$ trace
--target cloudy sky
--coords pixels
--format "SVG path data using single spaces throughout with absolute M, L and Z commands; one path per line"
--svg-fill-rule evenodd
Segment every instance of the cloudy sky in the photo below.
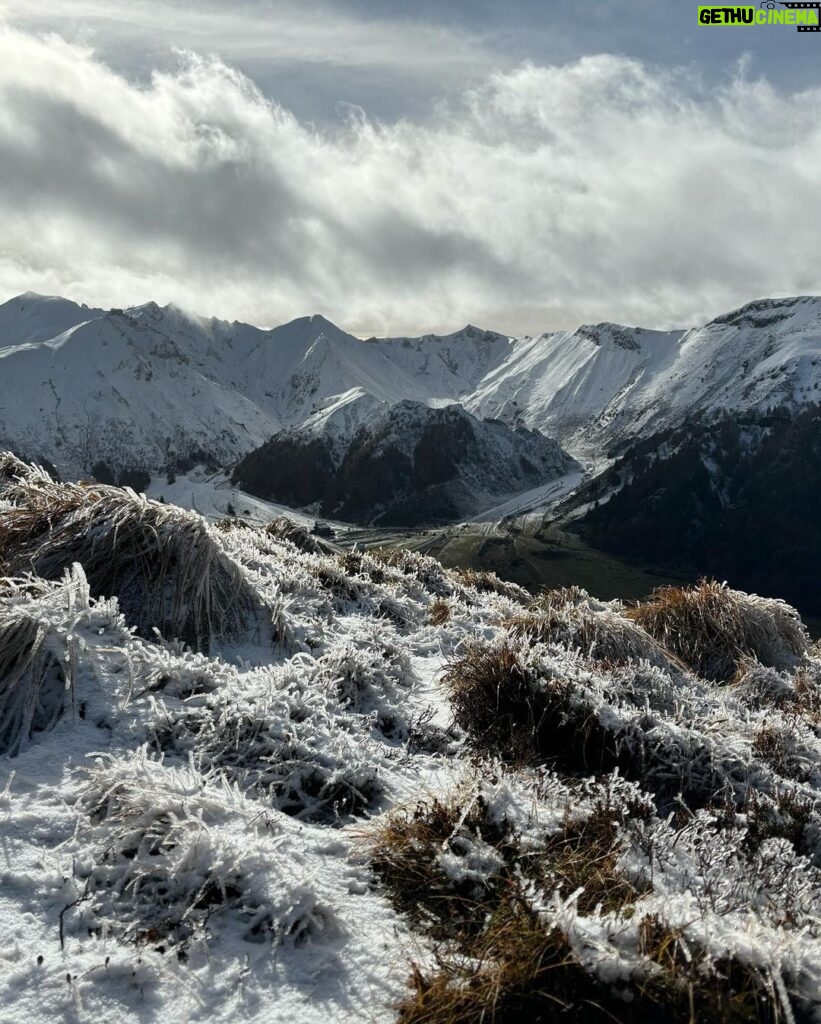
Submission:
M 468 321 L 518 334 L 606 319 L 650 326 L 687 325 L 763 295 L 821 292 L 817 255 L 821 224 L 821 34 L 799 34 L 792 28 L 730 29 L 698 27 L 695 0 L 416 0 L 198 0 L 0 0 L 0 300 L 29 289 L 105 305 L 173 301 L 204 314 L 271 324 L 316 311 L 360 335 L 452 330 Z

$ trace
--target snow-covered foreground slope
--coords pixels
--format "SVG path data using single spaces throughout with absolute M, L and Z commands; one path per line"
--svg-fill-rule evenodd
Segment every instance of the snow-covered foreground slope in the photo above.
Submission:
M 275 644 L 261 621 L 249 620 L 247 634 L 213 638 L 209 656 L 133 635 L 115 600 L 94 600 L 81 567 L 56 584 L 0 585 L 0 782 L 6 857 L 0 890 L 4 1019 L 116 1021 L 149 1016 L 170 1020 L 391 1021 L 416 941 L 374 885 L 361 850 L 363 825 L 388 805 L 412 798 L 423 785 L 439 786 L 459 769 L 449 755 L 455 742 L 434 677 L 456 642 L 517 607 L 515 600 L 482 598 L 430 564 L 427 583 L 386 566 L 381 584 L 275 536 L 240 527 L 208 535 L 248 578 L 266 614 L 284 625 Z M 445 627 L 428 624 L 428 609 L 438 593 L 455 594 L 463 607 Z M 33 647 L 19 677 L 8 647 L 21 630 Z M 45 672 L 31 716 L 22 706 L 41 668 Z
M 343 440 L 377 409 L 406 400 L 436 407 L 459 403 L 475 415 L 523 424 L 560 440 L 573 454 L 596 460 L 603 447 L 633 435 L 670 426 L 692 413 L 723 409 L 761 409 L 785 402 L 800 404 L 817 397 L 821 381 L 821 298 L 765 300 L 689 331 L 660 332 L 605 324 L 514 339 L 470 326 L 452 335 L 361 341 L 316 315 L 270 330 L 198 317 L 151 303 L 119 313 L 87 309 L 70 302 L 27 294 L 0 306 L 0 441 L 52 462 L 70 477 L 89 472 L 101 461 L 115 471 L 132 468 L 155 470 L 199 460 L 225 469 L 279 431 L 330 417 Z
M 431 1000 L 466 1001 L 464 1020 L 522 1019 L 520 981 L 543 1014 L 561 998 L 576 1021 L 816 1020 L 821 1004 L 820 663 L 792 609 L 713 586 L 629 611 L 570 589 L 528 605 L 525 593 L 492 577 L 445 570 L 432 559 L 403 552 L 336 555 L 293 526 L 209 525 L 197 515 L 114 488 L 60 485 L 7 457 L 0 464 L 0 558 L 14 578 L 0 578 L 0 925 L 3 1020 L 124 1021 L 394 1021 L 412 976 L 418 991 L 400 1012 L 403 1022 L 426 1020 Z M 527 975 L 529 946 L 500 946 L 511 913 L 553 966 Z M 171 639 L 181 629 L 196 650 Z M 731 1016 L 739 1007 L 765 1016 Z

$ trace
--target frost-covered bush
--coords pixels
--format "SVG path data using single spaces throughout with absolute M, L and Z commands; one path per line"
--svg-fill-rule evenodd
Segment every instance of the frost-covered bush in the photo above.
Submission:
M 25 496 L 27 483 L 36 484 L 50 484 L 55 483 L 49 473 L 39 465 L 31 464 L 22 461 L 10 452 L 0 452 L 0 496 L 4 500 L 13 504 L 18 499 Z
M 246 942 L 304 940 L 333 926 L 330 913 L 320 906 L 310 882 L 291 857 L 288 836 L 275 817 L 260 816 L 258 809 L 229 787 L 203 778 L 199 772 L 166 766 L 139 751 L 130 757 L 104 757 L 88 771 L 79 791 L 78 805 L 88 821 L 90 851 L 76 872 L 84 885 L 85 899 L 77 905 L 77 915 L 97 932 L 137 943 L 183 947 L 195 940 L 207 938 L 229 918 Z
M 30 609 L 20 606 L 4 607 L 0 604 L 0 752 L 14 754 L 34 732 L 46 730 L 54 723 L 62 712 L 67 696 L 68 683 L 59 656 L 65 654 L 64 644 L 55 644 L 49 625 Z
M 614 663 L 622 663 L 643 659 L 672 668 L 670 655 L 645 630 L 623 615 L 619 602 L 603 603 L 591 597 L 578 586 L 545 592 L 529 604 L 526 610 L 510 619 L 507 626 L 514 637 L 545 643 L 555 643 L 595 660 Z
M 404 548 L 371 549 L 368 554 L 371 559 L 384 567 L 395 570 L 404 575 L 412 577 L 417 581 L 430 593 L 436 596 L 451 596 L 458 587 L 451 575 L 436 559 Z
M 646 662 L 603 669 L 574 653 L 536 643 L 527 649 L 506 640 L 469 645 L 449 667 L 444 677 L 458 723 L 469 733 L 473 746 L 516 763 L 549 764 L 576 775 L 619 767 L 624 773 L 654 793 L 668 807 L 681 800 L 693 809 L 728 798 L 739 804 L 750 786 L 768 793 L 778 788 L 783 771 L 762 746 L 762 729 L 775 727 L 771 715 L 749 712 L 736 701 L 701 681 L 670 674 Z M 821 745 L 811 728 L 795 729 L 788 755 L 801 759 L 807 779 L 821 767 Z
M 320 687 L 308 686 L 316 670 L 298 663 L 281 670 L 262 670 L 250 676 L 234 676 L 214 691 L 177 702 L 167 701 L 157 707 L 154 723 L 150 728 L 152 746 L 166 754 L 194 760 L 203 772 L 219 774 L 284 813 L 308 820 L 337 821 L 374 807 L 384 791 L 379 771 L 381 756 L 370 747 L 360 723 L 344 716 L 334 700 L 327 700 Z
M 408 689 L 413 680 L 410 662 L 405 650 L 400 647 L 378 642 L 376 633 L 367 633 L 358 640 L 353 639 L 335 646 L 319 659 L 317 681 L 325 681 L 336 699 L 346 708 L 363 715 L 371 716 L 376 727 L 384 737 L 395 739 L 407 738 L 410 725 L 410 713 L 407 705 Z
M 809 647 L 809 638 L 797 612 L 784 602 L 741 593 L 716 582 L 706 580 L 693 587 L 664 587 L 657 589 L 649 600 L 628 611 L 630 617 L 701 676 L 721 683 L 732 678 L 745 657 L 752 657 L 768 667 L 783 668 L 794 666 L 797 658 L 806 654 Z
M 101 632 L 117 617 L 116 610 L 104 602 L 95 607 L 91 602 L 85 577 L 80 566 L 74 566 L 59 583 L 50 583 L 34 578 L 0 580 L 0 752 L 13 755 L 19 752 L 32 735 L 52 728 L 75 698 L 74 682 L 80 656 L 83 630 Z M 85 660 L 94 665 L 94 654 L 85 647 Z M 126 632 L 121 629 L 117 638 L 122 640 Z
M 270 537 L 287 541 L 302 551 L 316 554 L 329 552 L 333 550 L 333 546 L 312 533 L 302 524 L 287 516 L 283 515 L 270 520 L 263 528 L 264 532 Z
M 499 578 L 497 573 L 458 568 L 449 570 L 453 577 L 463 586 L 482 593 L 494 593 L 522 603 L 529 601 L 530 596 L 526 590 L 517 584 Z
M 57 579 L 74 563 L 81 564 L 94 595 L 116 596 L 125 615 L 144 635 L 151 636 L 154 628 L 206 650 L 214 639 L 240 636 L 255 617 L 271 618 L 239 568 L 227 555 L 198 514 L 146 499 L 126 489 L 95 485 L 59 484 L 38 480 L 19 484 L 13 506 L 0 511 L 0 555 L 12 574 L 32 572 L 46 579 Z
M 553 775 L 527 785 L 480 782 L 391 815 L 376 834 L 370 851 L 374 868 L 400 911 L 439 940 L 434 965 L 413 972 L 413 993 L 400 1006 L 400 1021 L 568 1020 L 579 1022 L 692 1022 L 810 1020 L 817 1005 L 821 931 L 814 908 L 821 893 L 815 873 L 786 841 L 774 840 L 745 852 L 743 827 L 729 825 L 714 814 L 700 811 L 683 826 L 658 815 L 652 799 L 616 774 L 569 785 Z M 748 910 L 759 908 L 753 925 Z

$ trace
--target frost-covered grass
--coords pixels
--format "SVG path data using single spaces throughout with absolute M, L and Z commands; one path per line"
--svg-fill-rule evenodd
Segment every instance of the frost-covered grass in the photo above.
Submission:
M 0 517 L 0 555 L 10 573 L 32 572 L 46 579 L 57 579 L 75 563 L 81 564 L 94 594 L 117 597 L 132 624 L 145 634 L 156 628 L 169 638 L 180 638 L 206 649 L 215 637 L 237 636 L 249 627 L 248 617 L 263 613 L 257 596 L 199 515 L 138 496 L 132 491 L 101 485 L 57 484 L 32 472 L 18 473 L 16 482 L 6 493 L 12 503 Z
M 115 1021 L 133 1017 L 171 1020 L 483 1022 L 495 1021 L 782 1022 L 821 1020 L 821 663 L 791 608 L 717 587 L 663 594 L 636 610 L 570 589 L 529 600 L 516 589 L 404 551 L 342 553 L 306 542 L 289 527 L 230 529 L 124 491 L 56 484 L 38 471 L 10 461 L 0 464 L 2 556 L 17 575 L 0 579 L 0 811 L 4 858 L 0 874 L 0 960 L 7 969 L 3 1011 L 9 1020 Z
M 780 668 L 789 667 L 809 649 L 809 637 L 796 611 L 783 602 L 745 594 L 713 581 L 705 580 L 693 587 L 661 587 L 645 602 L 628 611 L 629 617 L 681 658 L 696 672 L 709 679 L 725 681 L 731 678 L 744 658 L 751 656 L 765 665 Z

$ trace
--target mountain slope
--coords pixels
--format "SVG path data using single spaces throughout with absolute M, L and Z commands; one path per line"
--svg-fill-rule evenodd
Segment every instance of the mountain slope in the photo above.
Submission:
M 576 527 L 590 543 L 609 553 L 678 572 L 718 577 L 759 593 L 784 595 L 809 615 L 821 615 L 818 580 L 821 575 L 821 528 L 817 510 L 821 504 L 821 407 L 815 405 L 796 413 L 787 407 L 768 414 L 746 414 L 692 420 L 680 428 L 656 434 L 631 447 L 610 469 L 583 487 L 570 503 L 584 512 Z
M 621 410 L 634 402 L 634 397 L 666 371 L 675 360 L 682 332 L 667 333 L 620 327 L 612 324 L 583 325 L 575 331 L 545 334 L 532 338 L 517 339 L 511 345 L 506 359 L 489 373 L 465 405 L 478 415 L 493 416 L 534 426 L 562 439 L 572 447 L 584 449 L 592 432 L 599 433 L 615 420 L 615 430 Z
M 105 462 L 116 468 L 138 467 L 155 470 L 195 456 L 223 465 L 270 434 L 279 423 L 226 381 L 225 341 L 220 329 L 150 304 L 122 314 L 110 313 L 85 321 L 47 341 L 0 349 L 0 370 L 4 383 L 0 413 L 0 436 L 23 451 L 47 457 L 68 474 L 87 473 L 96 463 Z
M 512 429 L 499 421 L 480 421 L 456 405 L 432 409 L 420 403 L 406 401 L 374 408 L 372 396 L 351 392 L 349 402 L 312 417 L 302 428 L 280 433 L 239 462 L 232 479 L 245 490 L 260 497 L 283 501 L 299 506 L 318 504 L 324 515 L 360 522 L 376 522 L 386 525 L 412 525 L 451 521 L 475 514 L 501 497 L 532 488 L 578 469 L 578 464 L 554 441 L 523 427 Z M 350 423 L 358 419 L 360 425 L 350 433 Z M 359 416 L 353 411 L 365 405 Z

